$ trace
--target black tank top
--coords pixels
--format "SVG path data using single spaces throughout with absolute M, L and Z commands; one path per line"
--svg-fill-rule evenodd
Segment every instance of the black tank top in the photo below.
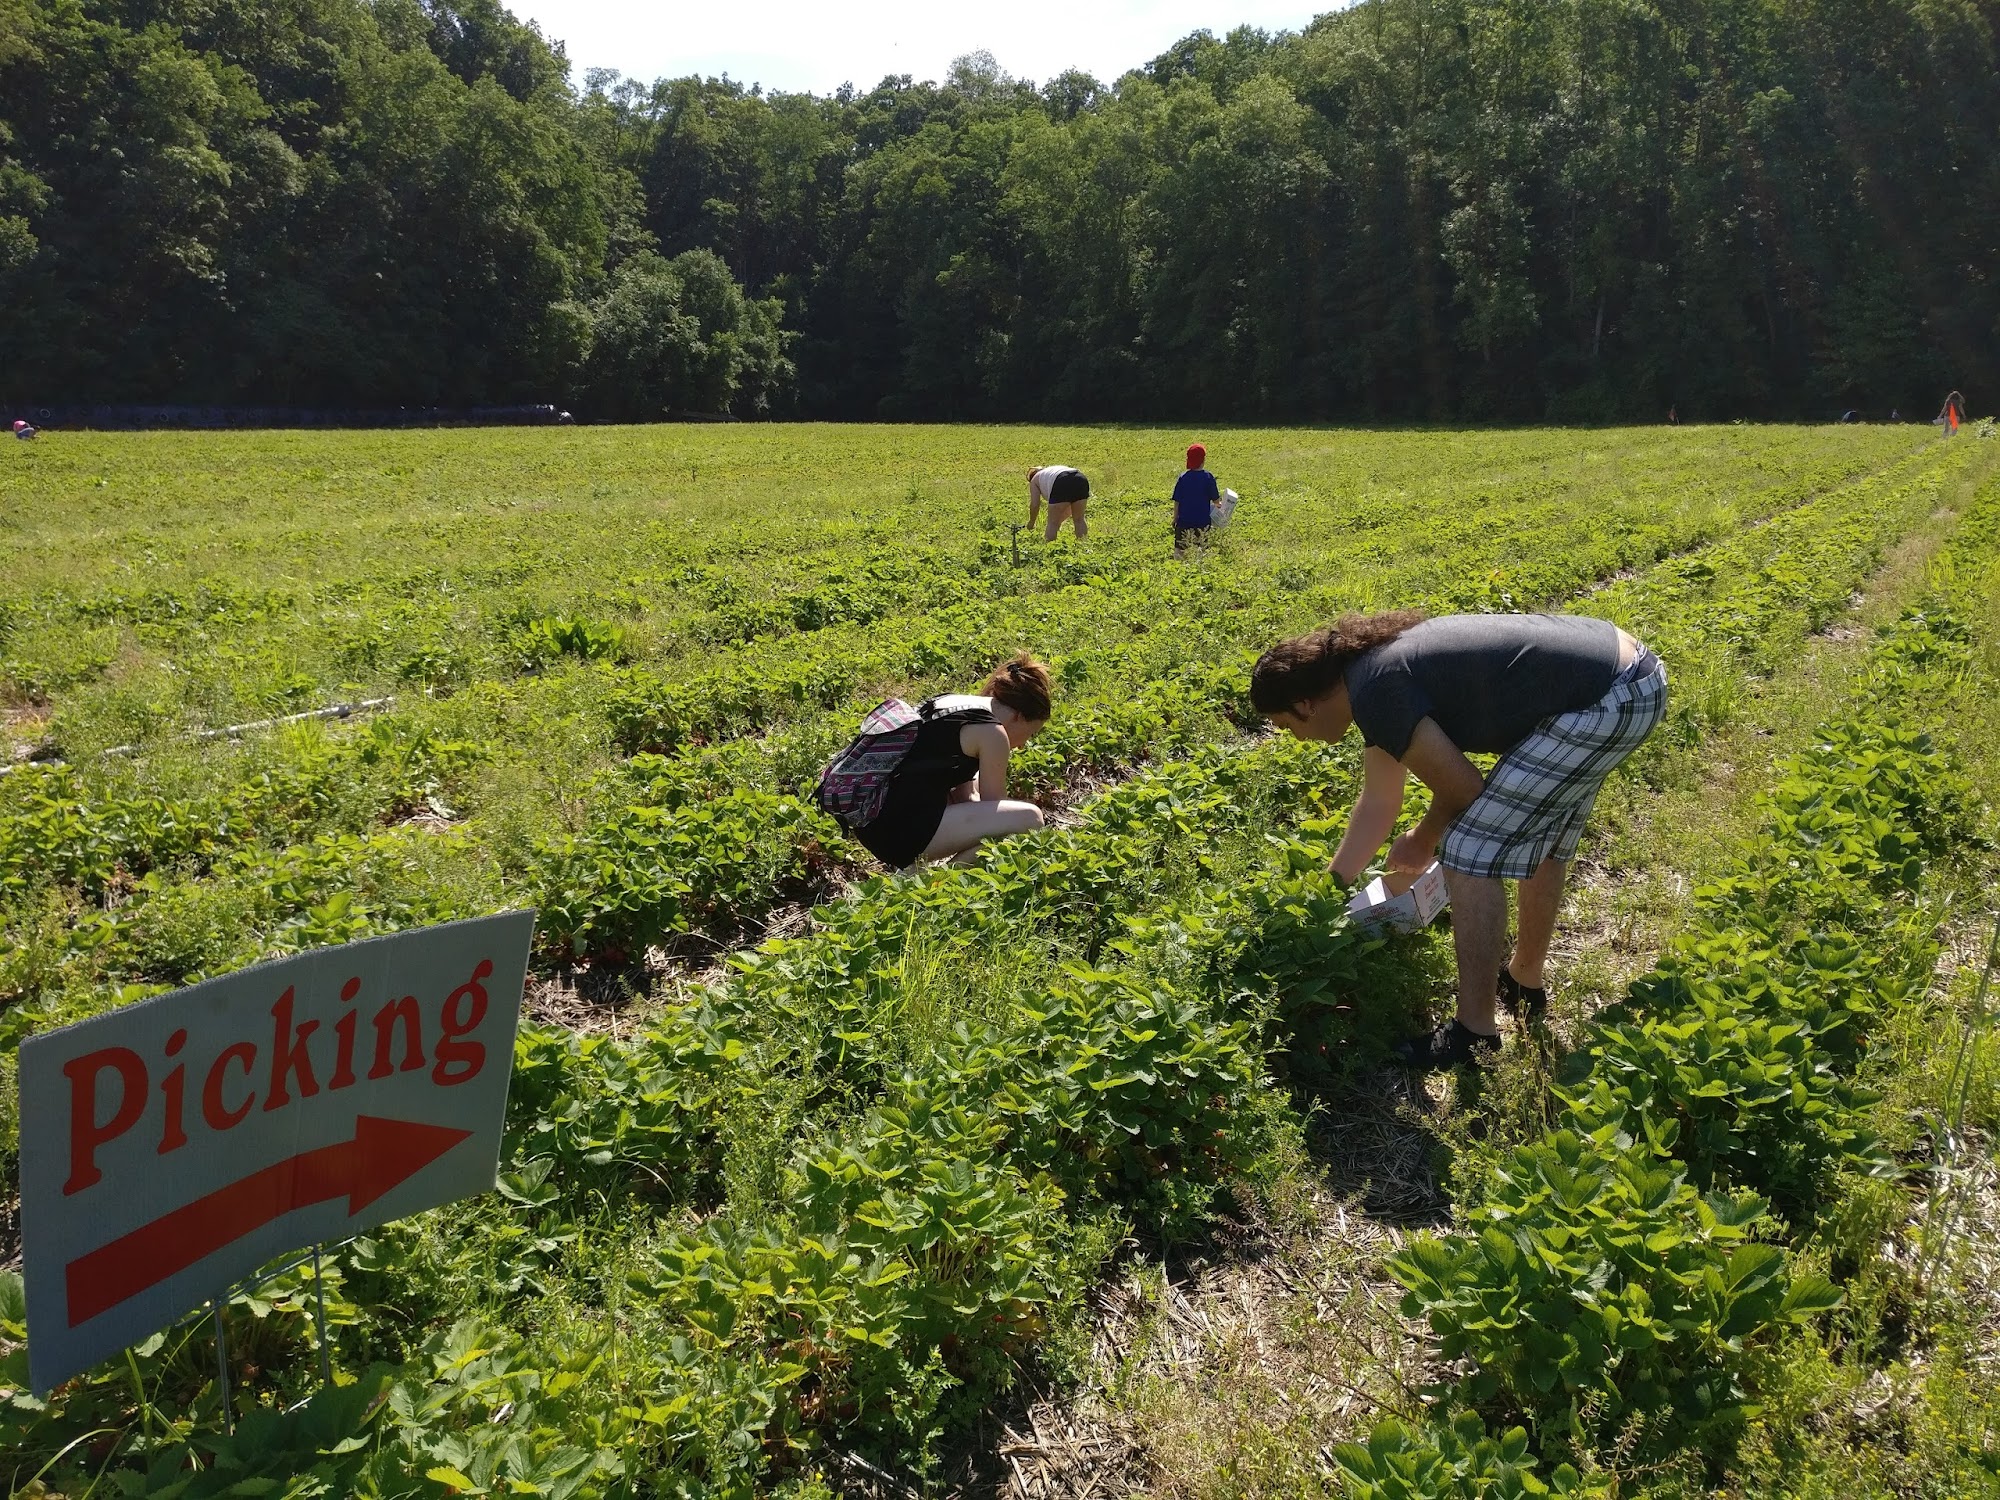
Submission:
M 998 723 L 991 710 L 983 706 L 959 705 L 938 709 L 939 703 L 953 703 L 950 697 L 928 699 L 920 706 L 927 716 L 914 745 L 897 772 L 896 781 L 898 793 L 944 795 L 977 775 L 978 758 L 965 754 L 961 746 L 961 732 L 966 725 Z

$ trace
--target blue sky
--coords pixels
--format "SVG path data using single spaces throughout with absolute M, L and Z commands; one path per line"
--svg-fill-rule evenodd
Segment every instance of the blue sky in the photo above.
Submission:
M 1042 82 L 1069 68 L 1081 68 L 1107 82 L 1150 59 L 1182 36 L 1204 27 L 1220 35 L 1243 23 L 1269 30 L 1296 29 L 1335 4 L 1302 5 L 1266 0 L 1014 0 L 1007 4 L 896 0 L 842 4 L 837 0 L 727 0 L 698 4 L 644 0 L 512 0 L 511 9 L 566 45 L 577 83 L 587 68 L 608 67 L 643 80 L 694 73 L 728 76 L 771 89 L 829 91 L 848 81 L 865 90 L 889 73 L 941 79 L 954 57 L 984 48 L 1010 73 Z

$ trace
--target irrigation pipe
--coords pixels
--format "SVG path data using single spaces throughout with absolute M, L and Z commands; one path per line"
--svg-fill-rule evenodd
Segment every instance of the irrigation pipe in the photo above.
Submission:
M 394 706 L 396 699 L 393 695 L 350 703 L 337 704 L 293 714 L 246 722 L 219 728 L 191 732 L 184 737 L 197 743 L 239 738 L 244 734 L 307 721 L 348 718 L 361 713 L 385 710 Z M 61 766 L 67 763 L 59 759 L 29 760 L 0 765 L 0 776 L 32 766 Z M 140 754 L 143 747 L 129 743 L 97 752 L 97 758 L 130 757 Z

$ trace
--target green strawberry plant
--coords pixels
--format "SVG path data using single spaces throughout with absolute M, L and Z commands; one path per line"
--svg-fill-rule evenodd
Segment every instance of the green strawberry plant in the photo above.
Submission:
M 1543 1480 L 1525 1429 L 1513 1426 L 1494 1438 L 1475 1413 L 1461 1411 L 1451 1419 L 1416 1429 L 1391 1417 L 1372 1429 L 1367 1442 L 1334 1444 L 1329 1455 L 1349 1500 L 1523 1500 L 1546 1495 L 1571 1500 L 1609 1500 L 1608 1486 L 1583 1481 L 1572 1466 L 1560 1463 Z
M 1700 1194 L 1671 1162 L 1625 1143 L 1610 1127 L 1590 1137 L 1566 1129 L 1505 1159 L 1493 1173 L 1486 1199 L 1466 1232 L 1442 1239 L 1422 1238 L 1389 1259 L 1388 1269 L 1406 1289 L 1404 1312 L 1429 1319 L 1445 1359 L 1471 1358 L 1478 1369 L 1464 1384 L 1467 1399 L 1494 1402 L 1528 1419 L 1541 1442 L 1590 1452 L 1639 1424 L 1645 1435 L 1639 1451 L 1655 1454 L 1725 1436 L 1741 1424 L 1746 1398 L 1737 1373 L 1745 1341 L 1837 1305 L 1840 1294 L 1822 1279 L 1789 1274 L 1782 1249 L 1752 1238 L 1767 1221 L 1763 1201 L 1751 1195 Z

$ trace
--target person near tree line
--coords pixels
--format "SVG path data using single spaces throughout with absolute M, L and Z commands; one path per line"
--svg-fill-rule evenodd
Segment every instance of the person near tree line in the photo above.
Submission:
M 1202 443 L 1193 443 L 1186 449 L 1185 469 L 1176 482 L 1172 497 L 1174 508 L 1174 552 L 1183 555 L 1190 546 L 1206 540 L 1213 525 L 1214 506 L 1220 495 L 1218 483 L 1211 472 L 1206 469 L 1206 450 Z
M 1081 541 L 1087 534 L 1086 508 L 1090 493 L 1089 480 L 1080 470 L 1068 465 L 1044 465 L 1030 468 L 1027 473 L 1030 508 L 1027 525 L 1031 529 L 1035 526 L 1043 504 L 1047 502 L 1048 512 L 1045 540 L 1054 542 L 1064 520 L 1071 520 L 1075 537 Z
M 1651 651 L 1609 621 L 1579 616 L 1479 614 L 1432 618 L 1407 610 L 1345 617 L 1333 625 L 1277 644 L 1255 663 L 1251 702 L 1271 723 L 1303 739 L 1336 742 L 1356 726 L 1364 743 L 1362 790 L 1331 864 L 1336 880 L 1352 885 L 1395 829 L 1410 773 L 1431 789 L 1431 806 L 1418 823 L 1391 843 L 1387 863 L 1392 874 L 1414 878 L 1436 858 L 1443 865 L 1451 903 L 1458 972 L 1456 1015 L 1428 1037 L 1404 1044 L 1404 1060 L 1422 1068 L 1461 1064 L 1498 1050 L 1497 1000 L 1531 1022 L 1546 1008 L 1545 963 L 1566 875 L 1586 818 L 1607 775 L 1636 749 L 1665 714 L 1666 669 Z M 1502 881 L 1518 881 L 1517 941 L 1505 962 L 1506 897 Z M 1496 753 L 1499 763 L 1483 776 L 1466 753 Z
M 1954 436 L 1964 420 L 1965 408 L 1964 398 L 1959 391 L 1954 390 L 1947 395 L 1943 407 L 1937 420 L 1944 430 L 1946 436 Z
M 994 669 L 982 694 L 940 695 L 917 705 L 923 721 L 911 748 L 891 778 L 879 812 L 871 823 L 849 832 L 892 870 L 962 854 L 985 841 L 1042 827 L 1044 814 L 1034 802 L 1007 798 L 1010 755 L 1041 732 L 1052 714 L 1052 684 L 1047 666 L 1025 652 Z

